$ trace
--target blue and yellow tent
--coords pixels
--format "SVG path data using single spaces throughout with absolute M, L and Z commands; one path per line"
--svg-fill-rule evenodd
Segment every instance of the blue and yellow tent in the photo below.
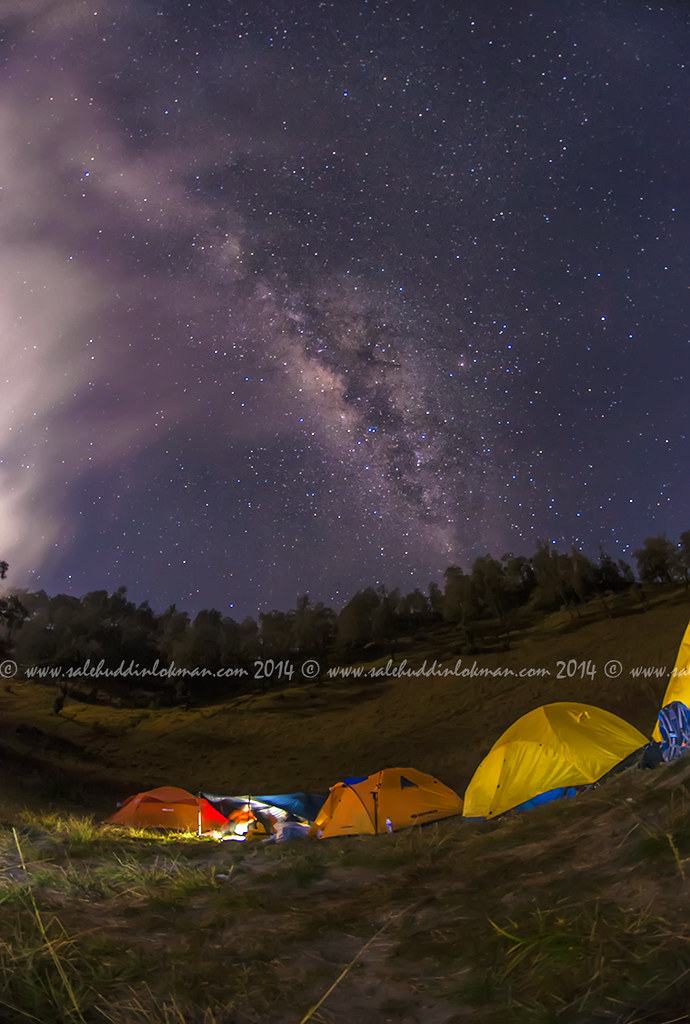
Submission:
M 596 782 L 632 754 L 647 744 L 648 740 L 642 733 L 614 714 L 592 706 L 571 702 L 559 702 L 536 708 L 517 720 L 498 740 L 478 767 L 464 795 L 463 815 L 468 818 L 492 818 L 512 809 L 523 810 L 538 803 L 573 795 L 577 788 Z
M 681 642 L 677 657 L 662 703 L 662 708 L 676 701 L 681 703 L 690 709 L 690 622 Z M 659 742 L 662 738 L 657 720 L 653 734 L 653 739 Z

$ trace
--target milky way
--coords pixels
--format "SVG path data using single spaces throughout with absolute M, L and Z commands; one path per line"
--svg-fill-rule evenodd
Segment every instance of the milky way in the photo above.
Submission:
M 126 585 L 133 598 L 188 609 L 215 607 L 236 617 L 293 605 L 300 592 L 339 606 L 360 587 L 379 582 L 411 591 L 484 553 L 532 552 L 540 539 L 628 558 L 645 536 L 665 532 L 673 539 L 690 526 L 685 378 L 688 370 L 687 17 L 685 4 L 591 1 L 521 4 L 355 0 L 351 3 L 107 2 L 0 0 L 6 60 L 0 93 L 0 340 L 4 386 L 0 417 L 0 556 L 10 562 L 12 585 L 75 593 Z

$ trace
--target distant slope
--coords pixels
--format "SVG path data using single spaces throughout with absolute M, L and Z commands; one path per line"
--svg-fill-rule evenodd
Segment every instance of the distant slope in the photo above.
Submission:
M 630 671 L 638 666 L 671 668 L 690 614 L 690 601 L 685 593 L 674 593 L 646 611 L 612 618 L 573 620 L 561 613 L 524 632 L 511 651 L 448 658 L 449 630 L 420 639 L 395 653 L 395 667 L 404 673 L 445 658 L 443 667 L 469 676 L 437 674 L 308 683 L 266 693 L 248 694 L 227 703 L 190 709 L 140 710 L 67 700 L 61 715 L 53 713 L 54 686 L 11 680 L 0 686 L 0 762 L 5 780 L 5 805 L 55 800 L 100 814 L 130 792 L 166 783 L 213 791 L 246 792 L 305 790 L 324 792 L 344 775 L 368 773 L 387 765 L 411 765 L 433 774 L 462 794 L 478 763 L 502 731 L 529 709 L 554 700 L 575 700 L 607 708 L 650 736 L 668 677 L 633 678 Z M 608 679 L 603 667 L 615 659 L 622 664 L 621 676 Z M 482 668 L 501 673 L 487 678 L 476 675 Z M 374 663 L 385 670 L 387 657 Z

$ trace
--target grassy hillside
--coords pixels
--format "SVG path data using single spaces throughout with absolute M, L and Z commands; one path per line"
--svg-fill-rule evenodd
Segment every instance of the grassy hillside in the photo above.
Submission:
M 618 617 L 601 619 L 601 608 L 585 609 L 580 620 L 561 612 L 513 636 L 510 650 L 479 655 L 463 654 L 454 630 L 448 628 L 394 649 L 395 670 L 438 665 L 435 675 L 329 680 L 246 694 L 228 702 L 207 706 L 153 710 L 68 700 L 60 716 L 53 713 L 55 685 L 11 680 L 0 687 L 0 752 L 11 791 L 13 774 L 24 802 L 35 796 L 65 800 L 81 810 L 107 811 L 116 799 L 142 789 L 164 784 L 221 792 L 325 791 L 343 776 L 368 773 L 389 765 L 411 765 L 434 774 L 462 793 L 477 764 L 500 733 L 530 708 L 555 700 L 575 700 L 594 704 L 620 715 L 647 735 L 652 729 L 667 679 L 632 678 L 629 671 L 637 666 L 671 666 L 690 614 L 690 601 L 684 592 L 671 592 L 646 612 L 634 607 Z M 517 675 L 485 677 L 442 676 L 442 670 L 471 672 L 480 669 L 511 671 Z M 603 667 L 614 658 L 622 664 L 620 678 L 608 679 Z M 517 672 L 542 669 L 550 674 L 524 679 Z M 389 656 L 372 664 L 385 670 Z
M 573 800 L 482 825 L 454 819 L 395 835 L 266 846 L 125 833 L 95 824 L 123 795 L 164 783 L 229 792 L 323 790 L 343 776 L 399 763 L 431 772 L 460 792 L 499 733 L 530 708 L 556 699 L 578 700 L 605 707 L 650 734 L 667 678 L 632 678 L 635 666 L 671 666 L 690 614 L 686 594 L 669 594 L 651 608 L 612 618 L 554 616 L 522 633 L 508 652 L 462 656 L 462 668 L 549 669 L 549 676 L 378 678 L 314 683 L 193 709 L 139 710 L 68 700 L 60 716 L 53 713 L 54 688 L 11 680 L 0 687 L 0 822 L 0 1022 L 17 1020 L 207 1024 L 338 1022 L 448 1024 L 463 1022 L 654 1022 L 690 1020 L 690 929 L 685 893 L 690 863 L 690 762 L 648 771 L 630 770 Z M 396 663 L 458 665 L 452 631 L 442 631 L 395 650 Z M 577 677 L 557 679 L 557 663 L 571 661 Z M 621 676 L 609 680 L 603 666 L 614 658 L 622 663 Z

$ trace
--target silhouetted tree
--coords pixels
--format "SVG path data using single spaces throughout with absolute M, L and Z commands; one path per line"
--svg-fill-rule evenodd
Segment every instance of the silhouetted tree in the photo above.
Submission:
M 221 649 L 222 639 L 221 634 L 222 618 L 220 612 L 214 609 L 205 609 L 198 612 L 182 639 L 174 649 L 176 663 L 181 667 L 192 669 L 197 668 L 217 671 L 221 666 Z
M 43 590 L 36 593 L 22 594 L 21 599 L 28 613 L 20 632 L 14 637 L 13 652 L 15 660 L 21 665 L 36 664 L 47 664 L 55 661 L 55 634 L 52 623 L 52 600 Z
M 146 600 L 137 606 L 132 602 L 127 601 L 120 613 L 118 626 L 119 630 L 119 656 L 126 662 L 134 661 L 137 666 L 150 668 L 159 657 L 159 652 L 157 632 L 157 617 Z
M 501 625 L 505 625 L 506 615 L 512 603 L 512 595 L 501 563 L 490 555 L 483 555 L 474 560 L 470 578 L 470 592 L 473 610 L 475 617 L 487 616 L 498 619 Z
M 680 536 L 679 564 L 682 572 L 684 581 L 686 588 L 690 585 L 690 531 L 685 531 Z
M 431 582 L 428 589 L 429 593 L 429 603 L 433 616 L 438 619 L 442 619 L 444 612 L 444 595 L 439 585 L 435 582 Z
M 603 592 L 610 591 L 616 593 L 628 588 L 634 580 L 634 576 L 630 567 L 619 561 L 618 564 L 600 548 L 598 563 L 596 567 L 595 579 L 597 590 Z M 623 566 L 627 569 L 629 574 L 624 576 Z
M 337 618 L 336 645 L 340 651 L 354 650 L 371 640 L 372 632 L 372 618 L 374 611 L 381 603 L 381 595 L 375 588 L 369 587 L 362 591 L 358 591 L 343 608 Z
M 416 587 L 412 592 L 400 598 L 396 611 L 398 622 L 399 630 L 405 632 L 413 631 L 429 625 L 436 618 L 430 600 Z
M 643 541 L 643 547 L 634 552 L 638 567 L 638 574 L 642 582 L 672 583 L 683 579 L 683 574 L 679 549 L 663 535 L 647 538 Z
M 248 616 L 239 625 L 239 649 L 240 657 L 249 662 L 254 660 L 260 655 L 259 628 L 256 620 Z
M 259 617 L 259 636 L 262 653 L 272 658 L 283 657 L 295 650 L 296 643 L 295 638 L 295 617 L 293 612 L 284 612 L 273 610 L 266 613 L 261 613 Z
M 576 602 L 583 603 L 597 590 L 597 570 L 595 565 L 577 548 L 573 545 L 570 556 L 571 568 L 570 583 Z
M 223 668 L 243 666 L 246 661 L 242 647 L 242 633 L 240 624 L 230 617 L 223 617 L 220 626 L 220 650 L 221 664 Z
M 388 593 L 384 588 L 380 588 L 380 602 L 372 611 L 371 620 L 371 639 L 375 641 L 390 641 L 399 631 L 399 621 L 397 613 L 397 609 L 400 603 L 400 594 L 398 590 L 394 590 Z
M 632 567 L 622 559 L 619 559 L 617 563 L 619 569 L 622 577 L 626 584 L 626 586 L 632 586 L 636 582 L 634 573 Z
M 335 636 L 336 622 L 336 616 L 332 609 L 325 607 L 322 602 L 312 603 L 309 595 L 305 594 L 298 599 L 294 615 L 294 637 L 296 649 L 303 653 L 323 651 L 331 644 Z
M 190 618 L 188 613 L 177 610 L 176 605 L 172 604 L 158 617 L 156 625 L 157 641 L 157 646 L 162 659 L 168 666 L 175 660 L 176 648 L 184 649 L 186 634 L 190 627 Z
M 443 617 L 446 622 L 467 626 L 471 617 L 471 577 L 465 574 L 462 568 L 457 566 L 449 566 L 444 573 L 445 581 L 443 607 Z
M 515 556 L 511 552 L 503 555 L 500 561 L 503 568 L 503 572 L 509 588 L 513 596 L 512 600 L 516 606 L 524 605 L 529 599 L 536 585 L 536 579 L 531 560 L 523 556 Z
M 536 585 L 533 597 L 536 606 L 546 610 L 553 610 L 564 605 L 569 607 L 575 595 L 572 586 L 572 565 L 569 557 L 560 553 L 551 544 L 540 542 L 532 559 Z
M 21 628 L 29 612 L 16 595 L 9 594 L 0 597 L 0 621 L 4 628 L 4 636 L 0 637 L 0 657 L 7 657 L 12 648 L 12 642 L 15 631 Z M 7 561 L 0 561 L 0 579 L 5 579 L 9 568 Z

